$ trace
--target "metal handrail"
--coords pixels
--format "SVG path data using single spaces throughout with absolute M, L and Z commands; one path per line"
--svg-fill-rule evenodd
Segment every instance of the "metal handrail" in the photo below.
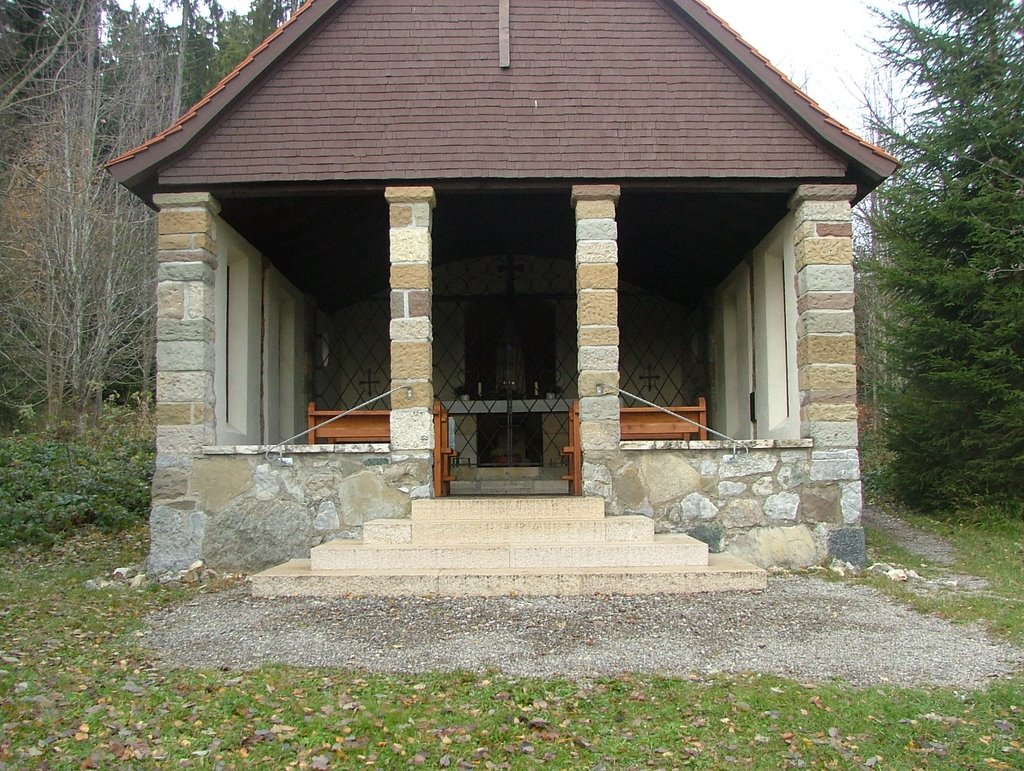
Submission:
M 401 390 L 406 390 L 408 399 L 412 399 L 413 389 L 409 386 L 399 386 L 376 396 L 338 414 L 319 424 L 272 446 L 265 451 L 265 457 L 270 463 L 272 453 L 277 452 L 279 458 L 284 456 L 281 448 L 297 440 L 338 420 L 375 402 Z
M 727 441 L 732 444 L 732 457 L 735 458 L 738 454 L 738 448 L 742 447 L 748 456 L 751 448 L 742 441 L 714 430 L 709 427 L 689 418 L 671 411 L 665 407 L 649 401 L 640 396 L 620 388 L 603 384 L 598 384 L 598 390 L 599 394 L 606 390 L 612 391 L 619 395 L 631 398 L 673 417 L 693 425 Z

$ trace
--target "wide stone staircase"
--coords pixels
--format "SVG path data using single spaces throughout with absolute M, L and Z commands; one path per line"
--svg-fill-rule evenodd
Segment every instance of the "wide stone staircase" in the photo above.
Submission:
M 411 519 L 381 519 L 364 522 L 363 541 L 336 540 L 313 548 L 309 560 L 293 560 L 253 576 L 251 584 L 254 596 L 338 596 L 355 595 L 404 596 L 415 595 L 468 596 L 692 593 L 737 590 L 760 590 L 766 587 L 766 572 L 744 561 L 724 554 L 709 554 L 707 545 L 686 535 L 655 535 L 653 520 L 643 516 L 604 517 L 604 501 L 596 497 L 519 497 L 447 498 L 413 501 Z

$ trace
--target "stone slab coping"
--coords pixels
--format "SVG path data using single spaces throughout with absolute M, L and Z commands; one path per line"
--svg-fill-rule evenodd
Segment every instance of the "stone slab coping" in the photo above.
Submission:
M 620 450 L 629 451 L 674 450 L 704 450 L 709 451 L 732 450 L 735 445 L 731 442 L 720 440 L 689 441 L 675 440 L 661 440 L 653 441 L 631 440 L 629 441 L 620 441 Z M 813 439 L 805 438 L 803 439 L 779 440 L 766 439 L 760 440 L 738 440 L 737 444 L 741 447 L 745 447 L 754 450 L 787 449 L 809 449 L 814 447 Z
M 303 454 L 331 454 L 335 453 L 350 454 L 390 454 L 390 443 L 351 443 L 349 444 L 335 444 L 313 445 L 306 444 L 286 445 L 243 445 L 203 446 L 202 455 L 259 455 L 271 450 L 276 454 L 281 453 L 286 455 Z

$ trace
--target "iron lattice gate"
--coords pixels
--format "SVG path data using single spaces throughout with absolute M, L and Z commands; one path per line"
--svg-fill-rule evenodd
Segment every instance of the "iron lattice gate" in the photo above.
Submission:
M 562 450 L 568 439 L 568 408 L 576 396 L 576 367 L 574 267 L 572 261 L 525 257 L 498 257 L 457 261 L 435 268 L 433 308 L 435 393 L 450 414 L 451 438 L 459 466 L 486 467 L 549 467 L 562 469 Z

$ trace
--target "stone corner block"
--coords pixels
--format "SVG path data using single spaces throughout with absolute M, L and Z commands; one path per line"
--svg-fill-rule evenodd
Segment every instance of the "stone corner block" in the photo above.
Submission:
M 392 409 L 391 414 L 391 441 L 392 451 L 423 450 L 431 450 L 434 445 L 434 435 L 433 416 L 431 410 L 426 408 L 413 408 L 409 409 Z
M 796 209 L 802 204 L 809 201 L 840 202 L 853 200 L 857 193 L 857 185 L 837 185 L 809 184 L 799 186 L 789 199 L 789 209 Z
M 157 193 L 152 196 L 153 203 L 161 210 L 168 207 L 204 207 L 215 214 L 220 212 L 222 206 L 209 192 L 185 192 L 183 193 Z
M 427 203 L 433 208 L 436 204 L 436 198 L 434 188 L 430 186 L 390 186 L 385 188 L 385 198 L 391 204 L 404 204 Z
M 610 184 L 590 184 L 588 185 L 574 185 L 572 189 L 572 200 L 573 204 L 579 201 L 608 200 L 618 200 L 621 190 L 620 185 Z
M 827 540 L 827 556 L 830 560 L 835 559 L 849 563 L 859 568 L 866 568 L 867 562 L 865 535 L 862 527 L 845 527 L 828 532 Z

